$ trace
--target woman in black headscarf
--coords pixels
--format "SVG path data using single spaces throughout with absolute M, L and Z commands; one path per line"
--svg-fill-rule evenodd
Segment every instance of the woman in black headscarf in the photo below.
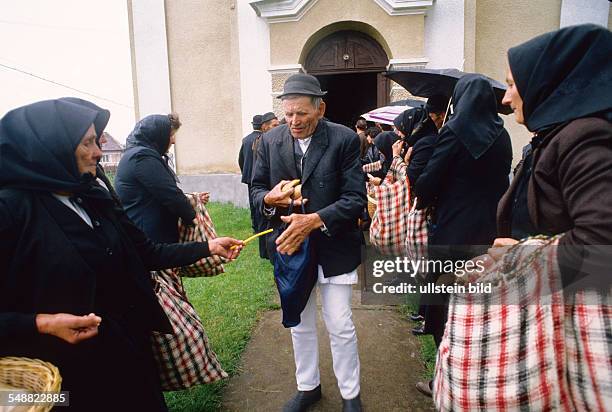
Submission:
M 180 125 L 177 114 L 168 115 L 150 115 L 137 122 L 126 142 L 127 149 L 119 163 L 115 180 L 115 187 L 128 216 L 142 230 L 153 240 L 159 242 L 178 242 L 178 218 L 189 225 L 195 219 L 195 212 L 188 199 L 177 185 L 178 179 L 169 164 L 167 152 L 175 141 L 175 135 Z
M 175 244 L 154 244 L 136 228 L 95 179 L 96 166 L 102 152 L 96 144 L 97 132 L 104 130 L 109 115 L 107 111 L 93 109 L 61 99 L 39 102 L 13 110 L 0 119 L 0 267 L 0 356 L 23 356 L 43 359 L 58 366 L 63 380 L 61 389 L 70 391 L 70 409 L 75 410 L 139 410 L 166 411 L 149 340 L 151 330 L 170 331 L 170 325 L 152 290 L 148 270 L 187 265 L 211 253 L 235 257 L 228 247 L 241 242 L 226 238 L 218 242 Z
M 579 268 L 584 267 L 585 248 L 593 255 L 594 250 L 585 245 L 612 245 L 612 198 L 612 96 L 612 34 L 607 30 L 595 25 L 589 24 L 569 27 L 539 36 L 508 51 L 509 70 L 507 76 L 508 88 L 503 102 L 513 108 L 517 122 L 524 125 L 535 135 L 511 186 L 500 202 L 498 212 L 499 239 L 495 240 L 495 246 L 505 246 L 516 243 L 516 239 L 535 234 L 564 234 L 559 243 L 558 257 L 564 286 L 580 289 L 586 287 L 609 288 L 609 274 L 585 277 Z M 605 266 L 609 269 L 609 259 Z
M 433 207 L 432 220 L 428 233 L 428 256 L 429 260 L 450 261 L 466 260 L 484 253 L 496 236 L 496 213 L 498 201 L 508 187 L 512 155 L 510 138 L 497 111 L 497 105 L 494 91 L 486 78 L 478 74 L 467 74 L 456 83 L 452 98 L 454 113 L 450 119 L 441 129 L 432 155 L 414 186 L 414 194 L 418 199 L 417 208 Z M 446 295 L 426 296 L 425 333 L 431 333 L 437 346 L 439 346 L 446 322 L 448 304 Z M 432 387 L 421 381 L 416 388 L 430 395 Z M 429 282 L 435 282 L 442 273 L 429 273 Z

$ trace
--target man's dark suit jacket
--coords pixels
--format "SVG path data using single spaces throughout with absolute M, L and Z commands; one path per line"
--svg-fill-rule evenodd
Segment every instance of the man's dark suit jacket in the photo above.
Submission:
M 353 270 L 361 263 L 361 245 L 362 235 L 358 228 L 357 220 L 366 204 L 364 177 L 359 158 L 360 148 L 359 139 L 355 132 L 344 126 L 324 121 L 319 121 L 304 159 L 301 183 L 303 197 L 308 199 L 306 206 L 306 213 L 318 212 L 327 229 L 327 235 L 318 229 L 312 232 L 310 237 L 318 262 L 323 268 L 325 277 L 336 276 Z M 282 180 L 290 180 L 299 178 L 295 162 L 293 140 L 287 125 L 281 125 L 268 132 L 258 148 L 257 160 L 253 171 L 251 191 L 255 205 L 259 210 L 263 210 L 265 195 Z M 287 213 L 287 209 L 277 209 L 275 215 L 271 217 L 271 227 L 277 229 L 282 223 L 280 216 Z M 275 241 L 279 234 L 279 229 L 267 237 L 268 252 L 274 252 L 276 248 Z

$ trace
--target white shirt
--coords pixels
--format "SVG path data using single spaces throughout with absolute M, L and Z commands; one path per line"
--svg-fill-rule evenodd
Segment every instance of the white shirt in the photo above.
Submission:
M 93 229 L 93 225 L 91 219 L 85 210 L 79 205 L 71 201 L 69 196 L 53 193 L 52 195 L 62 203 L 66 206 L 72 210 L 86 223 Z

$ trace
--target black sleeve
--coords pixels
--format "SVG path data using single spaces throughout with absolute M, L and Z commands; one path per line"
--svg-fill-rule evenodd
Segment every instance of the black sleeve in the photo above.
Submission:
M 179 217 L 185 222 L 192 222 L 195 217 L 195 212 L 189 201 L 182 191 L 177 185 L 173 177 L 166 170 L 160 171 L 160 167 L 163 167 L 158 159 L 150 156 L 140 156 L 135 159 L 134 169 L 136 177 L 151 195 L 166 208 Z
M 5 308 L 3 304 L 7 299 L 4 299 L 4 293 L 10 293 L 5 286 L 8 281 L 9 266 L 13 252 L 13 246 L 17 241 L 16 236 L 18 232 L 16 228 L 9 210 L 9 206 L 0 199 L 0 341 L 18 336 L 26 336 L 38 333 L 35 322 L 35 313 L 23 313 L 11 312 Z
M 415 194 L 418 198 L 418 207 L 423 208 L 433 205 L 436 197 L 440 189 L 439 189 L 447 174 L 448 169 L 451 164 L 457 152 L 459 142 L 455 135 L 447 128 L 439 137 L 434 147 L 432 155 L 414 186 L 414 190 Z
M 427 164 L 433 153 L 435 140 L 433 139 L 423 138 L 416 143 L 413 147 L 413 150 L 408 164 L 407 175 L 410 183 L 413 188 Z
M 260 143 L 257 146 L 257 150 L 253 166 L 251 182 L 251 195 L 256 209 L 263 212 L 264 208 L 264 198 L 268 192 L 272 189 L 270 179 L 269 150 L 267 140 L 261 139 Z
M 339 198 L 333 203 L 321 209 L 316 212 L 324 223 L 330 235 L 333 236 L 337 234 L 346 227 L 347 222 L 353 220 L 357 220 L 366 204 L 366 194 L 364 182 L 364 174 L 359 160 L 360 144 L 359 137 L 355 134 L 350 138 L 344 140 L 341 150 L 340 159 L 340 181 Z
M 210 251 L 207 242 L 165 243 L 154 243 L 130 220 L 122 209 L 116 208 L 115 213 L 122 228 L 134 245 L 147 270 L 156 270 L 186 266 L 195 262 L 204 257 L 210 256 Z
M 244 157 L 243 150 L 244 152 L 245 141 L 243 141 L 242 145 L 239 152 L 238 162 L 241 173 L 243 173 L 244 167 Z

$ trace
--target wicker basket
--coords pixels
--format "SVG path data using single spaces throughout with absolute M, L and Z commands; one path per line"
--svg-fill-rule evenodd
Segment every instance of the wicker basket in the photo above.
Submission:
M 62 380 L 58 369 L 53 364 L 36 359 L 32 359 L 20 357 L 2 357 L 0 360 L 0 387 L 9 387 L 14 389 L 35 392 L 49 392 L 60 393 L 61 385 Z M 51 410 L 54 405 L 49 403 L 29 407 L 25 409 L 18 409 L 30 412 L 47 412 Z

